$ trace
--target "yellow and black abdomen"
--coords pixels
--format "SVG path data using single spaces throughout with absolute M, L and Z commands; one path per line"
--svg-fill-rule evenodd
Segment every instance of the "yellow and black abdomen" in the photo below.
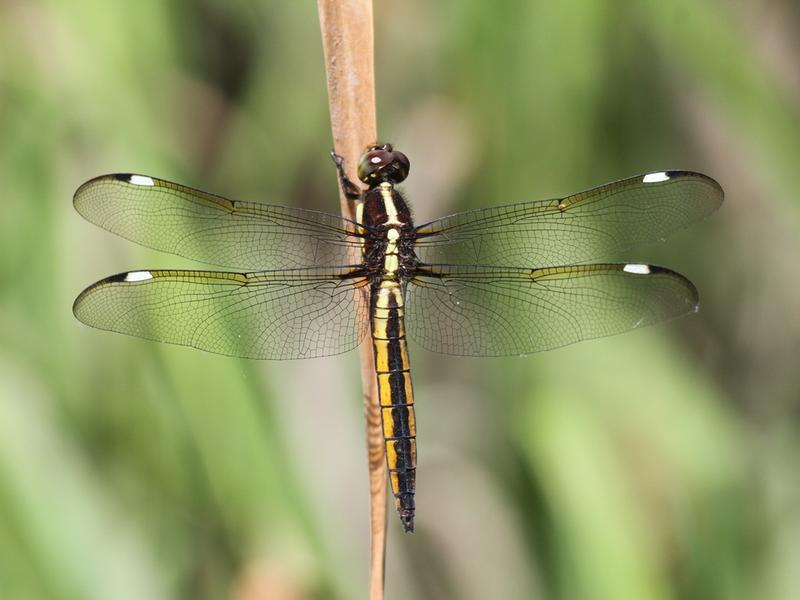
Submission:
M 404 324 L 404 291 L 401 283 L 395 280 L 385 279 L 373 285 L 371 299 L 371 326 L 386 456 L 392 490 L 404 530 L 414 531 L 414 503 L 416 460 L 416 437 L 413 393 Z

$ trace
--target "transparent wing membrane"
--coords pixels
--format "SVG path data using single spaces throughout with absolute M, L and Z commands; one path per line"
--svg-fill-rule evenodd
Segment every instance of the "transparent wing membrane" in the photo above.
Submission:
M 666 171 L 628 178 L 560 199 L 537 201 L 469 211 L 448 216 L 419 227 L 415 249 L 420 259 L 425 263 L 553 266 L 619 258 L 619 252 L 643 243 L 656 241 L 710 214 L 719 207 L 723 199 L 722 189 L 716 181 L 702 174 L 685 171 Z
M 331 214 L 259 203 L 235 201 L 167 181 L 140 175 L 118 174 L 98 177 L 83 184 L 73 197 L 76 210 L 89 221 L 112 232 L 142 245 L 202 262 L 235 269 L 262 270 L 350 264 L 359 259 L 360 238 L 352 233 L 357 230 L 356 224 Z
M 584 340 L 617 334 L 670 319 L 696 310 L 699 295 L 692 283 L 679 274 L 663 268 L 638 264 L 613 263 L 533 269 L 475 266 L 431 265 L 429 275 L 417 274 L 408 288 L 406 325 L 410 339 L 430 351 L 463 356 L 490 356 L 519 355 L 552 349 Z
M 73 310 L 78 319 L 90 326 L 154 340 L 193 347 L 219 354 L 258 359 L 293 359 L 326 356 L 344 352 L 357 347 L 370 327 L 365 303 L 357 302 L 358 291 L 367 284 L 363 277 L 354 276 L 346 269 L 298 269 L 243 274 L 226 272 L 174 270 L 136 271 L 113 276 L 98 282 L 88 288 L 76 299 Z

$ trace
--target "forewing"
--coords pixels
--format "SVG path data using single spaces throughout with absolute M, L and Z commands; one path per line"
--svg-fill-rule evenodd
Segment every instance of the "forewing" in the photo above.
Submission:
M 533 269 L 473 266 L 431 265 L 429 275 L 417 275 L 410 282 L 406 308 L 408 337 L 428 350 L 461 356 L 489 356 L 520 355 L 552 349 L 584 340 L 617 334 L 697 311 L 698 294 L 692 283 L 679 274 L 664 268 L 640 264 L 610 263 Z
M 90 286 L 76 299 L 73 310 L 78 319 L 90 326 L 164 342 L 188 346 L 219 354 L 258 359 L 296 359 L 333 355 L 355 348 L 363 338 L 368 328 L 366 304 L 356 298 L 367 282 L 344 269 L 302 269 L 271 271 L 247 274 L 207 271 L 166 270 L 138 271 L 112 276 Z
M 425 263 L 553 266 L 619 258 L 620 251 L 645 243 L 663 239 L 668 235 L 708 215 L 719 207 L 723 199 L 723 191 L 717 182 L 702 174 L 686 171 L 667 171 L 628 178 L 560 199 L 537 201 L 469 211 L 448 216 L 419 227 L 414 248 L 419 258 Z
M 98 177 L 83 184 L 75 193 L 74 204 L 77 211 L 89 221 L 125 238 L 152 248 L 202 262 L 237 269 L 258 270 L 352 264 L 359 257 L 360 241 L 356 224 L 331 214 L 295 208 L 249 202 L 236 201 L 160 179 L 139 175 L 117 174 Z

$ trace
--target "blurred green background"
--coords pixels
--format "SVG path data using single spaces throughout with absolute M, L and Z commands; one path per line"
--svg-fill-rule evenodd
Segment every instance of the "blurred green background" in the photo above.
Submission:
M 676 322 L 527 358 L 449 359 L 412 347 L 419 421 L 418 533 L 402 535 L 393 509 L 389 518 L 387 598 L 791 599 L 800 594 L 800 286 L 797 267 L 800 245 L 800 8 L 791 1 L 673 0 L 669 2 L 407 1 L 376 3 L 379 132 L 410 155 L 413 169 L 406 188 L 420 222 L 463 208 L 558 196 L 645 171 L 684 167 L 711 174 L 726 188 L 726 204 L 710 219 L 630 258 L 671 265 L 691 278 L 701 291 L 701 313 Z M 72 209 L 71 195 L 82 181 L 104 172 L 142 172 L 243 199 L 338 210 L 321 46 L 314 2 L 238 1 L 7 1 L 0 4 L 0 501 L 0 596 L 6 599 L 365 598 L 368 566 L 368 498 L 358 356 L 276 363 L 242 361 L 88 329 L 72 318 L 71 303 L 83 286 L 122 270 L 187 265 L 186 261 L 137 247 L 82 220 Z

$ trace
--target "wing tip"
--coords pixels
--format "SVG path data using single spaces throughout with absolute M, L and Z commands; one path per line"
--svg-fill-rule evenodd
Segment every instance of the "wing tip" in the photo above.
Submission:
M 109 276 L 97 281 L 89 286 L 79 293 L 73 303 L 72 308 L 73 315 L 79 320 L 87 325 L 96 326 L 80 316 L 81 310 L 85 305 L 86 299 L 96 290 L 109 284 L 145 282 L 154 278 L 152 271 L 148 270 L 134 271 L 122 272 Z
M 684 315 L 697 313 L 699 310 L 699 291 L 694 283 L 684 275 L 666 267 L 655 265 L 642 265 L 647 267 L 648 271 L 647 275 L 665 275 L 677 278 L 687 291 L 686 300 L 686 310 L 675 314 L 672 318 L 677 318 Z M 627 267 L 632 266 L 629 264 L 623 269 L 627 272 L 631 272 Z
M 86 299 L 91 293 L 101 282 L 97 282 L 83 289 L 75 299 L 72 305 L 72 313 L 77 320 L 87 325 L 92 326 L 92 325 L 85 317 L 83 310 L 86 304 Z
M 114 176 L 110 175 L 100 175 L 102 176 L 97 176 L 90 179 L 81 184 L 76 190 L 73 195 L 73 204 L 76 210 L 81 214 L 83 214 L 80 209 L 80 203 L 84 196 L 86 190 L 103 180 Z
M 149 176 L 133 173 L 111 173 L 94 177 L 84 182 L 78 187 L 73 195 L 73 204 L 80 213 L 80 202 L 85 196 L 87 190 L 99 184 L 115 181 L 130 185 L 143 186 L 155 186 L 160 180 Z
M 667 170 L 646 173 L 638 176 L 644 184 L 663 183 L 668 183 L 683 179 L 698 179 L 712 188 L 719 199 L 712 211 L 720 206 L 724 200 L 724 190 L 721 185 L 717 180 L 706 174 L 696 171 L 684 169 L 665 169 Z

